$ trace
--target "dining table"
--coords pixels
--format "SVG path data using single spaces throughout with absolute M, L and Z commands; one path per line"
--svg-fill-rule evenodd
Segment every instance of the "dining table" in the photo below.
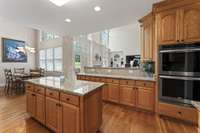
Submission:
M 30 74 L 26 73 L 14 73 L 13 75 L 14 77 L 22 80 L 28 79 L 32 76 Z

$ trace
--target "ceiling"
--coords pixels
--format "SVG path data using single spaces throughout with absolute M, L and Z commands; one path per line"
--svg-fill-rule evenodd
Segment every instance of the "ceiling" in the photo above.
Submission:
M 147 14 L 151 10 L 152 4 L 159 0 L 72 0 L 68 3 L 62 7 L 58 7 L 53 4 L 47 0 L 0 0 L 0 20 L 10 21 L 28 26 L 34 28 L 61 33 L 67 35 L 75 35 L 85 33 L 89 33 L 96 32 L 102 30 L 120 26 L 136 22 L 139 18 Z M 93 8 L 98 5 L 101 6 L 102 10 L 101 12 L 94 12 Z M 64 20 L 69 17 L 72 21 L 71 23 L 66 23 Z

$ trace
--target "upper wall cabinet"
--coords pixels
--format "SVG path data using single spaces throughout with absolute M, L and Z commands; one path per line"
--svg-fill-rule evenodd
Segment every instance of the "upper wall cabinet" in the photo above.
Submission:
M 187 43 L 196 42 L 200 42 L 200 2 L 198 2 L 190 4 L 182 3 L 182 5 L 181 2 L 175 7 L 171 8 L 162 10 L 156 13 L 157 33 L 158 44 L 161 45 L 168 44 Z M 175 6 L 175 4 L 171 5 L 174 6 Z
M 141 30 L 140 28 L 141 34 L 141 45 L 140 43 L 141 49 L 141 60 L 154 60 L 154 53 L 153 55 L 154 47 L 154 43 L 153 39 L 154 35 L 154 22 L 152 13 L 150 13 L 150 14 L 146 16 L 140 20 L 139 21 L 141 24 Z
M 182 7 L 180 10 L 181 18 L 181 26 L 180 30 L 181 36 L 181 41 L 188 42 L 196 42 L 200 41 L 200 3 L 196 3 L 198 4 L 194 4 Z
M 179 42 L 178 35 L 178 25 L 179 27 L 178 19 L 179 15 L 178 10 L 174 9 L 176 10 L 169 10 L 162 12 L 157 15 L 158 29 L 158 44 L 173 44 Z

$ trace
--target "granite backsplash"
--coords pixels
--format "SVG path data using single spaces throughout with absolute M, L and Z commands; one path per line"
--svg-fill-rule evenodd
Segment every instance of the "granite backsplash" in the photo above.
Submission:
M 113 75 L 131 76 L 136 77 L 152 77 L 154 76 L 153 73 L 148 73 L 143 70 L 144 69 L 138 68 L 110 68 L 94 67 L 85 67 L 84 69 L 84 73 L 93 74 L 98 74 Z

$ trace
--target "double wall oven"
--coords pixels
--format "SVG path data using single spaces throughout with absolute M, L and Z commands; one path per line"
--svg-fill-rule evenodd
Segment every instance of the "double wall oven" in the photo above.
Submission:
M 169 102 L 174 102 L 186 104 L 191 104 L 191 101 L 200 101 L 200 44 L 180 44 L 176 45 L 170 45 L 160 46 L 159 49 L 159 59 L 160 63 L 159 70 L 159 77 L 160 83 L 159 81 L 160 90 L 159 95 L 160 93 L 160 100 L 166 101 Z

